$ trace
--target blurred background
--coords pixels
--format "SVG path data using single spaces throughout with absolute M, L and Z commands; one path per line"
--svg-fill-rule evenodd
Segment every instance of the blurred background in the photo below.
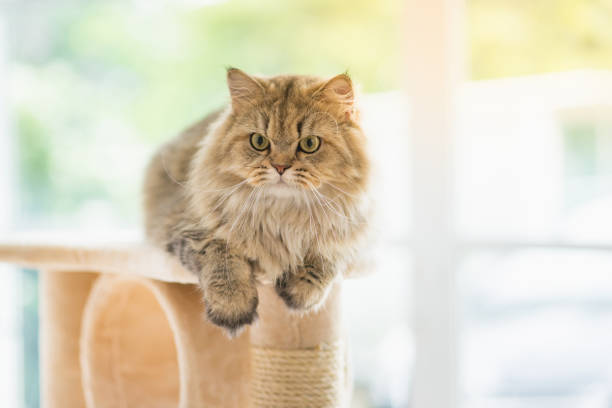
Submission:
M 224 67 L 233 65 L 248 72 L 267 74 L 290 73 L 332 76 L 347 70 L 362 87 L 364 120 L 377 170 L 373 185 L 379 212 L 375 223 L 379 239 L 374 252 L 374 273 L 346 284 L 345 315 L 350 328 L 355 379 L 354 408 L 435 407 L 414 401 L 436 401 L 436 393 L 459 407 L 611 408 L 612 400 L 612 0 L 455 0 L 423 22 L 431 30 L 415 36 L 413 22 L 441 1 L 359 0 L 248 1 L 244 0 L 4 0 L 0 2 L 0 232 L 6 235 L 43 232 L 89 239 L 140 239 L 140 185 L 144 167 L 155 147 L 214 108 L 228 102 Z M 2 267 L 0 281 L 0 406 L 38 408 L 37 272 Z M 445 41 L 436 31 L 457 36 L 447 45 L 462 56 L 450 70 L 460 72 L 452 96 L 439 96 L 453 107 L 444 143 L 428 143 L 429 171 L 417 171 L 412 159 L 429 136 L 414 124 L 421 101 L 409 92 L 419 70 L 437 73 L 440 69 L 426 53 Z M 444 287 L 439 291 L 421 276 L 437 258 L 445 260 L 434 272 Z M 418 213 L 430 200 L 444 213 Z M 421 239 L 435 243 L 439 237 L 440 247 L 424 251 Z M 456 27 L 445 27 L 446 12 L 455 16 Z M 441 232 L 422 235 L 429 221 Z M 431 364 L 418 362 L 421 355 L 434 356 Z M 430 317 L 432 328 L 418 329 Z M 433 95 L 444 94 L 443 84 Z M 414 223 L 414 214 L 426 215 Z

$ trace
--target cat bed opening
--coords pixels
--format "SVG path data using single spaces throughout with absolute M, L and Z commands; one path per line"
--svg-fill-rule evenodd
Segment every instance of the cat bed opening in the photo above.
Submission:
M 148 281 L 136 279 L 126 279 L 103 277 L 96 282 L 84 311 L 81 340 L 81 365 L 86 404 L 88 408 L 109 408 L 114 407 L 147 408 L 178 407 L 180 398 L 180 386 L 179 363 L 174 335 L 160 294 Z

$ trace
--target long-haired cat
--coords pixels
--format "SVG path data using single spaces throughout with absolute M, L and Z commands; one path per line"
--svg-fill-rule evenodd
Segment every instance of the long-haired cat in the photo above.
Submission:
M 268 78 L 250 76 L 237 69 L 229 69 L 226 76 L 232 103 L 224 111 L 211 114 L 162 147 L 154 157 L 147 171 L 144 188 L 146 229 L 149 240 L 178 257 L 183 265 L 198 276 L 202 288 L 207 315 L 210 320 L 233 334 L 257 317 L 258 296 L 256 282 L 270 282 L 289 308 L 301 311 L 315 308 L 323 302 L 332 282 L 355 258 L 366 229 L 366 190 L 370 166 L 350 78 L 342 74 L 328 80 L 307 76 L 279 76 Z

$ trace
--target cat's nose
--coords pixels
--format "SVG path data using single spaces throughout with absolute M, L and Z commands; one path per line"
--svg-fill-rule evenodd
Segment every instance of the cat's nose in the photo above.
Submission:
M 272 165 L 277 171 L 281 176 L 287 168 L 288 169 L 291 166 L 288 164 L 283 164 L 281 165 L 277 164 L 272 164 Z

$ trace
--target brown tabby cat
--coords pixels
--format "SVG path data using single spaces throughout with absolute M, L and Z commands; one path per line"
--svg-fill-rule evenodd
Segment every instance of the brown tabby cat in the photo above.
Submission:
M 369 171 L 369 163 L 355 105 L 352 82 L 345 73 L 328 80 L 305 76 L 252 77 L 237 69 L 229 69 L 226 75 L 232 102 L 227 110 L 210 115 L 161 148 L 150 164 L 144 185 L 146 228 L 149 239 L 178 257 L 184 266 L 198 276 L 202 288 L 208 318 L 234 335 L 245 325 L 255 321 L 258 302 L 256 282 L 270 282 L 289 308 L 301 311 L 315 308 L 323 302 L 333 280 L 353 261 L 366 228 L 365 192 Z

